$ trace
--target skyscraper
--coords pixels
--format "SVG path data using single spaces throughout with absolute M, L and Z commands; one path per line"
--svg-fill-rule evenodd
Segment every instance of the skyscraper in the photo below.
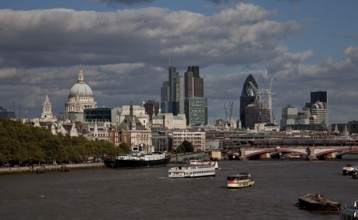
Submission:
M 259 99 L 260 94 L 259 94 L 258 90 L 258 86 L 252 74 L 249 74 L 246 79 L 243 85 L 241 97 L 240 95 L 240 120 L 243 128 L 246 128 L 246 107 L 251 104 L 255 102 L 255 100 Z
M 328 126 L 328 104 L 327 91 L 316 91 L 310 93 L 310 100 L 311 116 L 310 123 L 317 124 L 323 124 L 327 126 Z
M 208 123 L 207 100 L 204 96 L 204 80 L 200 77 L 199 70 L 199 66 L 188 66 L 187 73 L 186 71 L 184 75 L 185 105 L 185 113 L 187 121 L 187 125 L 203 125 Z
M 185 97 L 204 97 L 204 82 L 203 78 L 200 78 L 199 71 L 199 66 L 188 66 L 187 72 L 186 72 L 184 77 L 185 85 Z
M 314 92 L 311 92 L 310 95 L 310 101 L 311 105 L 312 105 L 318 101 L 325 103 L 327 103 L 327 91 L 318 91 Z
M 168 108 L 169 100 L 169 83 L 170 82 L 166 81 L 162 83 L 161 90 L 161 96 L 160 109 L 161 113 L 166 113 L 170 111 L 168 111 L 169 107 Z
M 175 115 L 179 114 L 180 88 L 180 78 L 179 74 L 176 70 L 176 67 L 172 66 L 169 66 L 168 71 L 168 81 L 164 82 L 161 88 L 161 112 L 164 113 L 173 113 L 173 115 Z

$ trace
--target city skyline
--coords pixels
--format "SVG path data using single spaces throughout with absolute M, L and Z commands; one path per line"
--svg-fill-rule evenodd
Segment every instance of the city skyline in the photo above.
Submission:
M 178 1 L 150 0 L 127 1 L 123 0 L 100 0 L 56 1 L 32 0 L 26 1 L 14 0 L 0 3 L 0 27 L 3 34 L 0 37 L 0 75 L 1 101 L 0 106 L 15 111 L 18 117 L 21 108 L 21 117 L 40 117 L 43 103 L 47 93 L 51 101 L 53 113 L 64 112 L 69 89 L 76 82 L 79 65 L 83 65 L 87 83 L 92 88 L 98 107 L 115 107 L 150 100 L 160 101 L 160 90 L 162 82 L 167 81 L 169 64 L 175 65 L 179 74 L 183 74 L 188 66 L 200 66 L 200 74 L 205 82 L 205 95 L 208 100 L 209 123 L 213 124 L 216 119 L 225 119 L 224 103 L 234 102 L 233 109 L 233 117 L 239 120 L 240 97 L 243 84 L 248 75 L 252 73 L 261 89 L 268 89 L 273 77 L 273 110 L 278 121 L 281 117 L 281 109 L 289 104 L 300 109 L 305 103 L 310 101 L 310 91 L 327 91 L 329 95 L 329 123 L 338 123 L 357 120 L 358 104 L 354 101 L 358 95 L 355 86 L 358 69 L 358 32 L 351 21 L 358 18 L 355 12 L 358 2 L 353 0 L 348 0 L 343 3 L 337 1 L 277 0 L 253 0 L 249 1 L 217 0 Z

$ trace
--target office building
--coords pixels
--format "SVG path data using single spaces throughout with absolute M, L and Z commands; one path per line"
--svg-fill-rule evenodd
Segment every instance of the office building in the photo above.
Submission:
M 161 88 L 161 113 L 172 113 L 176 115 L 180 113 L 180 108 L 179 104 L 181 99 L 180 94 L 181 94 L 180 89 L 180 78 L 179 74 L 176 70 L 176 67 L 172 66 L 169 66 L 168 71 L 168 78 L 169 80 L 164 82 Z
M 260 95 L 258 91 L 258 86 L 252 74 L 249 74 L 246 79 L 243 85 L 242 92 L 240 98 L 240 119 L 242 127 L 243 128 L 247 128 L 246 121 L 249 120 L 251 121 L 252 119 L 246 117 L 246 107 L 255 102 L 255 100 L 258 100 Z M 252 108 L 252 107 L 253 106 L 249 107 Z
M 326 126 L 328 126 L 328 100 L 327 91 L 316 91 L 310 93 L 310 102 L 311 112 L 310 123 L 313 124 L 322 124 Z
M 185 112 L 187 123 L 187 125 L 204 125 L 208 124 L 208 119 L 207 100 L 204 96 L 204 80 L 200 76 L 199 70 L 199 66 L 188 66 L 187 70 L 184 74 L 184 78 L 185 86 L 184 84 L 185 93 L 184 91 L 185 97 Z

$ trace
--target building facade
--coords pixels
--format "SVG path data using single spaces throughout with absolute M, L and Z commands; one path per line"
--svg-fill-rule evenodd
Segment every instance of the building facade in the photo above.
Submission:
M 206 133 L 202 131 L 193 131 L 185 130 L 181 130 L 179 131 L 172 131 L 171 133 L 173 140 L 173 149 L 176 149 L 179 145 L 183 143 L 184 140 L 191 142 L 194 148 L 195 153 L 196 152 L 205 150 L 206 140 Z

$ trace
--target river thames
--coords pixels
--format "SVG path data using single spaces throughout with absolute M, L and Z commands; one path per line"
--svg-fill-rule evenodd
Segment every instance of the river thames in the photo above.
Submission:
M 344 205 L 351 205 L 354 200 L 358 200 L 358 180 L 351 177 L 342 175 L 342 167 L 349 162 L 356 165 L 357 161 L 345 160 L 319 161 L 257 160 L 259 161 L 219 161 L 220 168 L 215 177 L 188 179 L 168 179 L 168 167 L 136 169 L 113 169 L 103 168 L 71 170 L 70 172 L 48 172 L 44 174 L 13 174 L 0 176 L 0 218 L 4 220 L 11 219 L 47 219 L 154 219 L 244 219 L 326 219 L 340 219 L 338 214 L 328 215 L 313 213 L 299 209 L 295 205 L 299 196 L 309 193 L 318 193 L 335 200 Z M 226 189 L 226 177 L 242 171 L 249 171 L 255 180 L 255 187 L 241 189 Z

